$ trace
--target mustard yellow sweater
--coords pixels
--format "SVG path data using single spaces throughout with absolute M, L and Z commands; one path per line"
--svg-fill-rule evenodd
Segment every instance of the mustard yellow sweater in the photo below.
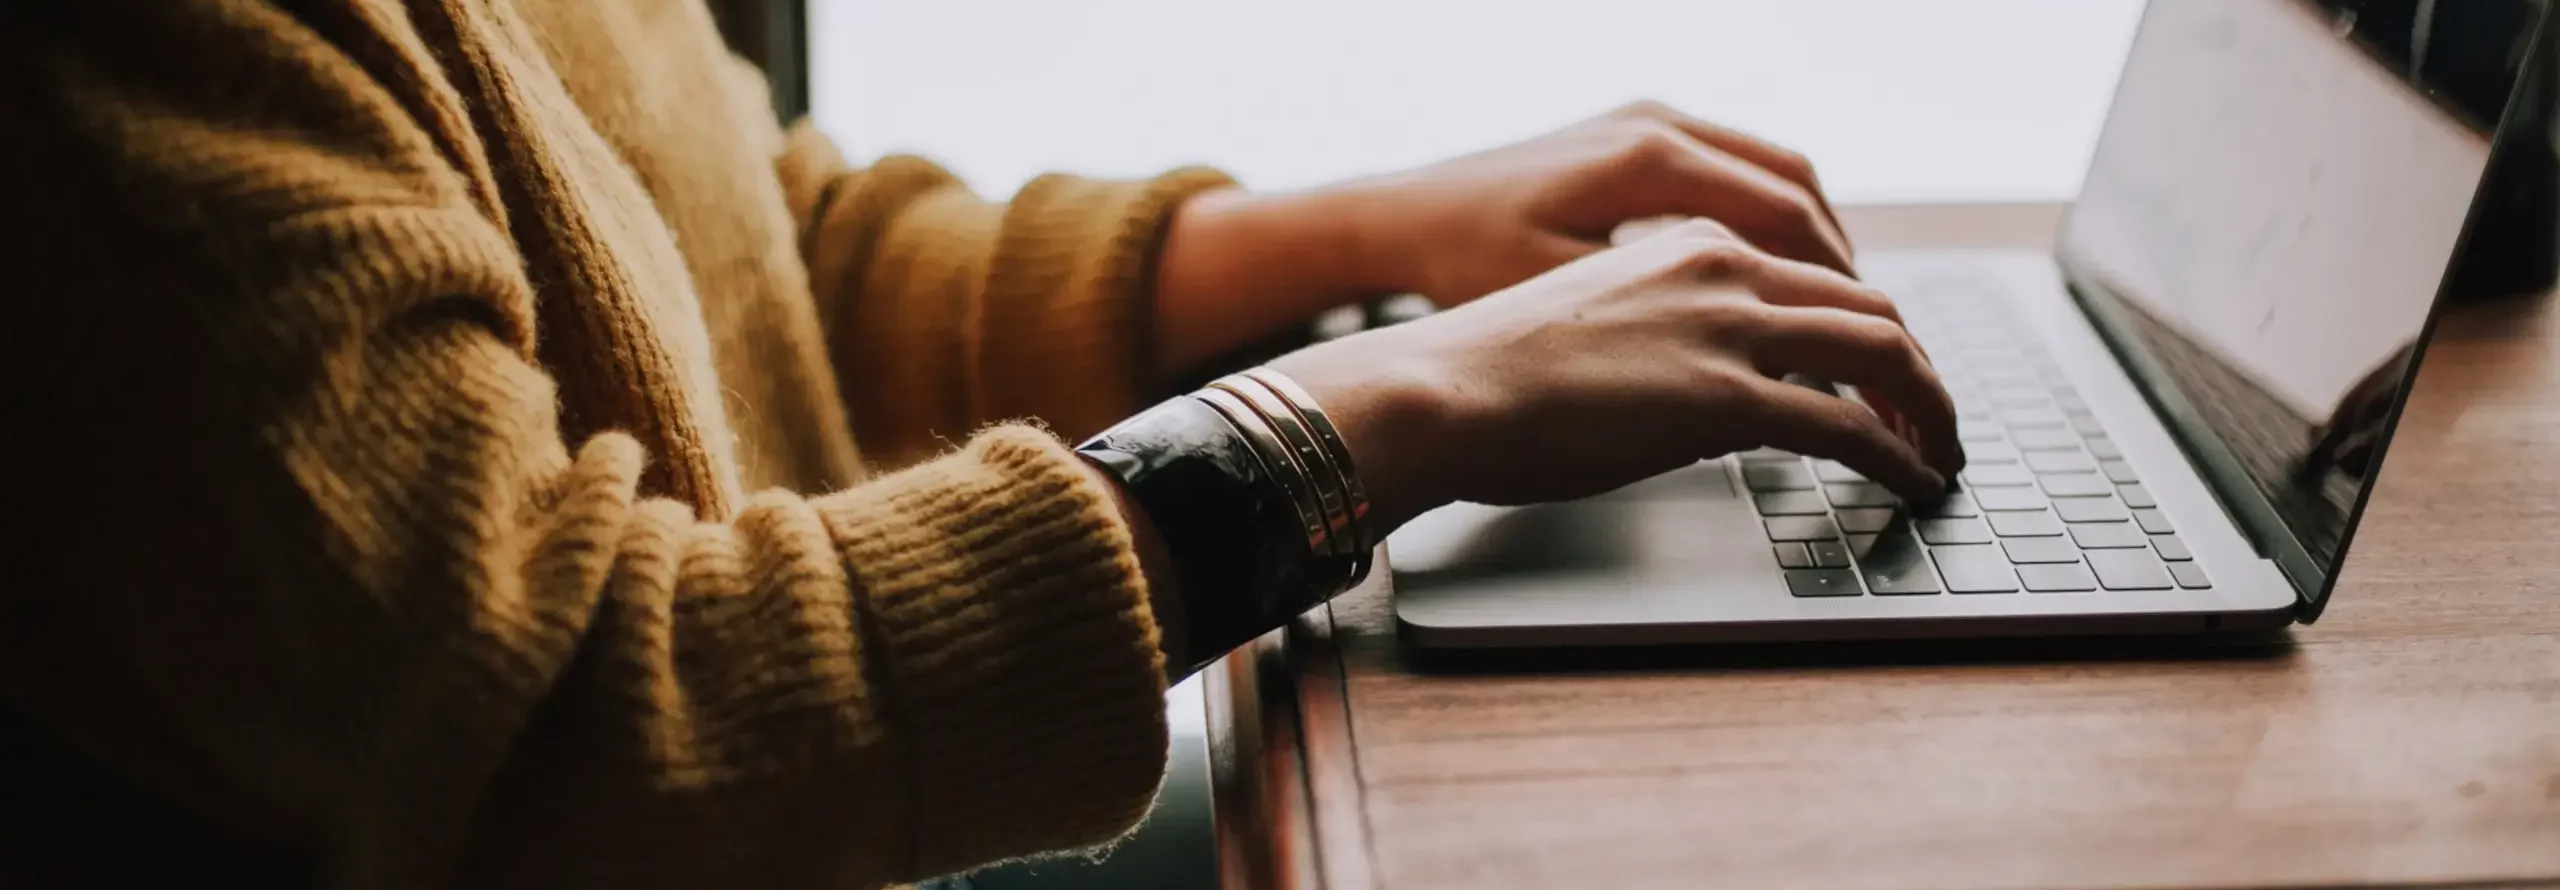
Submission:
M 1046 178 L 997 205 L 913 158 L 852 170 L 815 132 L 778 127 L 756 75 L 725 53 L 699 0 L 50 0 L 0 3 L 0 293 L 14 307 L 0 342 L 9 460 L 0 587 L 0 886 L 863 887 L 1114 836 L 1147 808 L 1162 772 L 1161 658 L 1125 527 L 1051 434 L 992 422 L 1033 415 L 1076 437 L 1142 405 L 1151 253 L 1171 207 L 1220 178 L 1192 171 L 1138 184 Z M 866 481 L 864 452 L 878 464 L 923 463 Z

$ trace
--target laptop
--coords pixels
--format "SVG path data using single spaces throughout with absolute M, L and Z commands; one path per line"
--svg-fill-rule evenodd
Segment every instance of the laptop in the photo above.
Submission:
M 2493 139 L 2543 41 L 2541 2 L 2443 4 L 2469 11 L 2509 8 L 2496 33 L 2449 58 L 2446 20 L 2425 1 L 2391 25 L 2385 0 L 2154 0 L 2146 7 L 2082 190 L 2052 251 L 1879 252 L 1861 258 L 1862 277 L 1895 297 L 1956 398 L 1969 467 L 1945 501 L 1907 505 L 1844 466 L 1771 451 L 1725 456 L 1584 501 L 1515 509 L 1458 505 L 1429 513 L 1388 539 L 1401 632 L 1417 647 L 1514 647 L 2010 635 L 2188 633 L 2270 629 L 2318 618 L 2335 583 L 2496 150 L 2552 151 L 2548 138 Z

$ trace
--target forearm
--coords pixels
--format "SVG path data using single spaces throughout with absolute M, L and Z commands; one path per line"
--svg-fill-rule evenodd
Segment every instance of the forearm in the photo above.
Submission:
M 1354 188 L 1337 187 L 1303 192 L 1268 194 L 1229 188 L 1192 197 L 1173 217 L 1156 271 L 1152 345 L 1160 380 L 1182 380 L 1198 373 L 1205 364 L 1309 321 L 1326 310 L 1365 298 L 1386 295 L 1408 286 L 1395 271 L 1397 258 L 1363 235 L 1378 212 L 1373 199 Z

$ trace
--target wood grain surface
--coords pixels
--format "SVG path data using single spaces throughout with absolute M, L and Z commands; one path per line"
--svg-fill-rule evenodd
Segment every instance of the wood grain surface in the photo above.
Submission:
M 2023 641 L 1625 651 L 1435 659 L 1399 647 L 1384 584 L 1349 594 L 1290 634 L 1287 697 L 1228 687 L 1227 710 L 1276 709 L 1302 734 L 1317 726 L 1325 754 L 1299 758 L 1304 803 L 1326 826 L 1300 834 L 1344 890 L 1509 887 L 2008 888 L 2416 886 L 2560 886 L 2560 309 L 2530 300 L 2461 308 L 2448 318 L 2428 359 L 2329 614 L 2317 625 L 2262 639 L 2212 642 Z M 2049 240 L 2055 207 L 1986 206 L 1845 210 L 1860 247 L 2036 245 Z

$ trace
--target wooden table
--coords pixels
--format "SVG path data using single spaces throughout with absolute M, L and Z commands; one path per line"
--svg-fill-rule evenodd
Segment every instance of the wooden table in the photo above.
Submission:
M 2560 311 L 2539 300 L 2459 308 L 2442 325 L 2327 618 L 2281 639 L 2236 643 L 1974 642 L 1522 656 L 1465 664 L 1428 663 L 1398 646 L 1385 583 L 1371 583 L 1212 670 L 1208 690 L 1221 862 L 1227 886 L 1340 890 L 1540 887 L 1693 888 L 2560 886 Z M 1860 246 L 2034 246 L 2049 241 L 2057 207 L 1988 206 L 1854 209 L 1846 220 Z

